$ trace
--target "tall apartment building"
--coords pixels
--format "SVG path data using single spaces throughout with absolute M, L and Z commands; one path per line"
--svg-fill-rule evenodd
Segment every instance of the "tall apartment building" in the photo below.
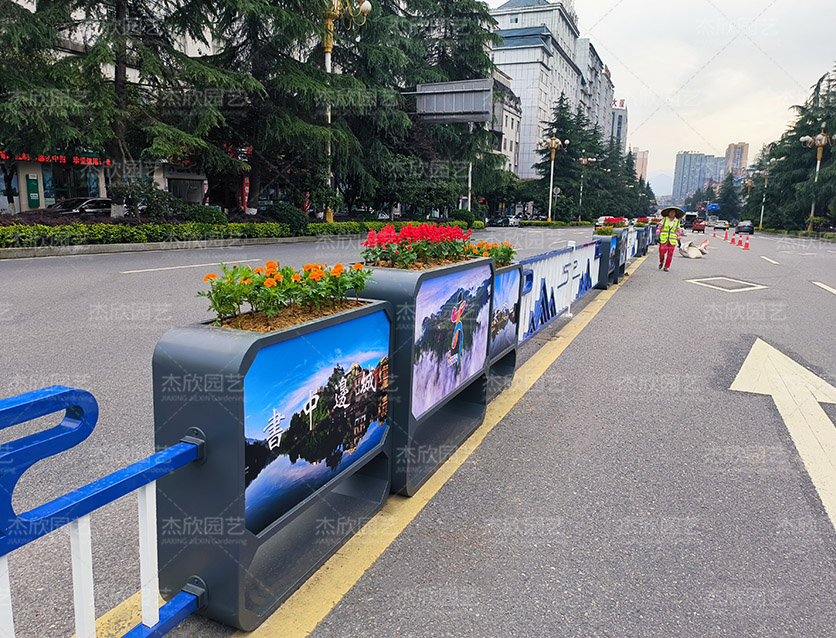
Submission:
M 511 0 L 491 13 L 498 23 L 498 33 L 503 42 L 493 48 L 492 57 L 498 68 L 512 78 L 512 90 L 521 99 L 522 113 L 522 126 L 520 140 L 519 175 L 523 180 L 538 177 L 534 165 L 538 160 L 537 143 L 546 137 L 546 123 L 552 119 L 554 107 L 562 92 L 575 108 L 580 103 L 580 97 L 582 72 L 574 60 L 579 34 L 577 19 L 571 4 L 548 2 L 544 0 Z
M 744 142 L 733 143 L 728 146 L 725 157 L 726 173 L 731 173 L 736 177 L 740 177 L 748 165 L 749 144 Z
M 620 100 L 613 100 L 611 111 L 611 119 L 610 136 L 616 140 L 621 149 L 622 153 L 627 153 L 628 111 L 625 100 Z
M 611 106 L 614 96 L 614 87 L 609 69 L 603 62 L 589 38 L 578 38 L 576 47 L 575 59 L 581 73 L 580 105 L 590 123 L 590 128 L 597 128 L 605 135 L 611 126 Z
M 642 179 L 646 182 L 647 181 L 648 167 L 649 151 L 647 150 L 642 151 L 637 148 L 631 148 L 631 154 L 633 155 L 636 171 L 637 178 Z
M 698 190 L 704 189 L 708 184 L 720 184 L 725 176 L 726 161 L 724 157 L 717 157 L 689 151 L 684 151 L 677 154 L 672 195 L 672 201 L 679 205 L 683 204 L 686 198 Z

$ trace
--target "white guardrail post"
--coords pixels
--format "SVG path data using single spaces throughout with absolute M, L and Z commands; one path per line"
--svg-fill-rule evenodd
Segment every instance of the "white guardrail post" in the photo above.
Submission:
M 76 634 L 77 638 L 96 638 L 94 590 L 92 555 L 92 541 L 90 521 L 90 516 L 86 515 L 69 524 L 70 539 L 72 562 L 72 573 Z
M 12 606 L 8 555 L 0 556 L 0 638 L 14 638 L 15 634 Z
M 142 622 L 148 627 L 154 627 L 159 621 L 159 609 L 158 605 L 159 591 L 156 516 L 156 481 L 142 487 L 137 491 L 139 515 L 139 534 Z

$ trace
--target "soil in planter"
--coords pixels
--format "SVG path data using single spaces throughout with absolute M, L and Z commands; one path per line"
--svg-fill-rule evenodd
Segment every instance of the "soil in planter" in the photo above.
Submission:
M 223 322 L 222 327 L 232 329 L 263 333 L 267 333 L 293 327 L 310 321 L 353 309 L 363 307 L 367 303 L 353 300 L 332 304 L 318 308 L 311 306 L 292 306 L 282 309 L 278 314 L 268 318 L 265 312 L 244 314 L 239 318 L 228 319 Z

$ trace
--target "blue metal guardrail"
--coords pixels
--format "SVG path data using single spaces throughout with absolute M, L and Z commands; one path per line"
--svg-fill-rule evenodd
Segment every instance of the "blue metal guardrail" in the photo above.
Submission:
M 12 504 L 13 491 L 23 473 L 41 460 L 68 450 L 82 442 L 92 433 L 98 418 L 98 404 L 90 392 L 61 386 L 53 386 L 0 401 L 0 430 L 64 410 L 64 419 L 56 426 L 0 446 L 0 606 L 0 635 L 15 636 L 9 581 L 8 555 L 16 549 L 65 526 L 70 526 L 76 634 L 80 638 L 95 638 L 95 606 L 93 592 L 92 547 L 89 518 L 91 513 L 120 498 L 136 491 L 139 499 L 140 559 L 143 622 L 125 635 L 133 638 L 163 636 L 186 617 L 201 607 L 207 594 L 200 578 L 192 578 L 163 608 L 158 608 L 159 590 L 157 577 L 156 516 L 155 480 L 189 464 L 202 461 L 205 456 L 205 443 L 199 430 L 193 428 L 178 444 L 27 512 L 16 514 Z

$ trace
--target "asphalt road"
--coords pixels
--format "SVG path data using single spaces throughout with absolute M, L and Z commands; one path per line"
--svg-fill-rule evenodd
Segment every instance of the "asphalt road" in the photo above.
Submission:
M 651 260 L 644 264 L 319 627 L 318 636 L 556 635 L 561 636 L 831 635 L 836 614 L 828 594 L 836 583 L 836 536 L 771 398 L 728 391 L 757 336 L 835 383 L 832 329 L 836 295 L 811 281 L 836 289 L 836 245 L 755 235 L 749 253 L 714 240 L 714 250 L 703 260 L 676 259 L 670 273 L 658 272 Z M 213 263 L 274 259 L 299 267 L 307 261 L 354 261 L 359 242 L 336 239 L 314 243 L 229 249 L 48 258 L 0 262 L 0 394 L 6 396 L 58 383 L 89 389 L 98 399 L 102 415 L 94 435 L 74 450 L 43 462 L 24 475 L 15 493 L 16 510 L 27 510 L 153 453 L 150 361 L 155 343 L 168 328 L 207 319 L 204 300 L 193 297 Z M 72 595 L 67 534 L 63 530 L 12 554 L 13 597 L 19 636 L 66 636 L 72 634 Z M 93 516 L 97 611 L 102 614 L 139 590 L 135 498 L 128 497 Z M 519 244 L 521 258 L 590 238 L 589 229 L 543 230 L 501 229 L 487 235 Z M 725 276 L 766 287 L 732 294 L 686 280 Z M 200 619 L 188 621 L 174 636 L 226 636 L 232 632 Z M 2 444 L 40 428 L 31 423 L 0 434 Z

